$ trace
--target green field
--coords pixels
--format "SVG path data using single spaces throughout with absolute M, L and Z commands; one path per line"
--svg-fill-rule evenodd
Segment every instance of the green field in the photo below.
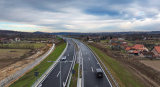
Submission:
M 111 58 L 102 52 L 98 49 L 94 47 L 89 45 L 90 48 L 98 55 L 105 65 L 109 70 L 112 74 L 118 83 L 120 87 L 144 87 L 142 83 L 135 77 L 134 76 L 131 72 L 122 66 L 119 62 L 112 58 Z
M 40 40 L 45 41 L 46 41 L 52 38 L 27 38 L 27 41 L 42 41 Z
M 41 43 L 11 43 L 9 44 L 0 44 L 0 48 L 5 49 L 36 49 L 44 46 L 45 45 L 47 44 Z
M 101 40 L 100 43 L 109 43 L 109 40 Z
M 61 44 L 57 46 L 56 47 L 52 53 L 38 65 L 29 72 L 27 73 L 14 83 L 11 85 L 9 86 L 12 87 L 31 87 L 31 86 L 36 80 L 37 79 L 49 68 L 52 64 L 54 62 L 46 62 L 49 61 L 55 61 L 61 54 L 66 46 L 66 43 L 62 43 L 64 44 Z M 34 72 L 37 72 L 35 71 L 39 72 L 39 74 L 38 78 L 37 78 L 34 76 Z
M 70 81 L 70 86 L 68 87 L 77 87 L 77 82 L 78 74 L 78 70 L 79 64 L 77 64 L 79 63 L 75 64 L 74 68 L 75 70 L 75 74 L 72 74 L 71 83 Z

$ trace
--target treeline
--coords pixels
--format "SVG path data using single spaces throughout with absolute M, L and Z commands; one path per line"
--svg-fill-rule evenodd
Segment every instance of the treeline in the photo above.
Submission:
M 34 49 L 35 48 L 34 45 L 26 44 L 0 44 L 0 49 Z

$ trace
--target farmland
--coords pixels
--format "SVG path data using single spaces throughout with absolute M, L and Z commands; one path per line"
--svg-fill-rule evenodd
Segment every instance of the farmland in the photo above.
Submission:
M 36 49 L 44 46 L 46 44 L 42 43 L 13 43 L 9 44 L 0 44 L 0 48 L 3 49 Z
M 32 50 L 28 49 L 0 49 L 0 59 L 11 59 L 18 58 L 22 56 Z

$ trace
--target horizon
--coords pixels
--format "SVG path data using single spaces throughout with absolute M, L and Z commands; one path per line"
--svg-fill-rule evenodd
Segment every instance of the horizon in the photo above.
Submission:
M 93 32 L 91 33 L 100 32 L 120 32 L 149 31 L 159 31 L 160 29 L 160 4 L 158 0 L 140 0 L 142 1 L 136 0 L 118 0 L 120 1 L 114 0 L 87 0 L 89 1 L 83 0 L 68 0 L 70 1 L 63 0 L 59 1 L 55 0 L 47 0 L 49 1 L 41 0 L 32 0 L 34 1 L 19 0 L 9 1 L 5 0 L 1 0 L 0 3 L 0 11 L 1 9 L 0 18 L 0 29 L 7 30 L 12 30 L 26 32 L 34 32 L 38 31 L 43 32 L 80 32 L 84 33 Z

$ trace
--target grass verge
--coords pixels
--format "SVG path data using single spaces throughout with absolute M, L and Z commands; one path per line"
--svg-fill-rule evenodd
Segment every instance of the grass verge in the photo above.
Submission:
M 70 81 L 70 86 L 68 87 L 77 87 L 77 82 L 78 74 L 78 70 L 79 64 L 77 62 L 74 67 L 75 70 L 75 74 L 72 74 L 71 83 Z
M 134 76 L 131 72 L 124 67 L 116 60 L 112 58 L 111 58 L 98 49 L 90 45 L 87 45 L 98 55 L 105 65 L 109 70 L 118 83 L 120 87 L 144 87 L 142 83 L 135 77 Z
M 8 87 L 30 87 L 36 80 L 37 79 L 51 66 L 53 62 L 46 62 L 49 61 L 55 61 L 61 54 L 66 46 L 66 43 L 62 43 L 64 44 L 61 44 L 55 47 L 54 51 L 45 59 L 38 65 L 35 67 L 30 71 L 23 76 L 11 85 Z M 37 78 L 34 76 L 34 72 L 37 72 L 35 71 L 39 72 L 39 76 Z

